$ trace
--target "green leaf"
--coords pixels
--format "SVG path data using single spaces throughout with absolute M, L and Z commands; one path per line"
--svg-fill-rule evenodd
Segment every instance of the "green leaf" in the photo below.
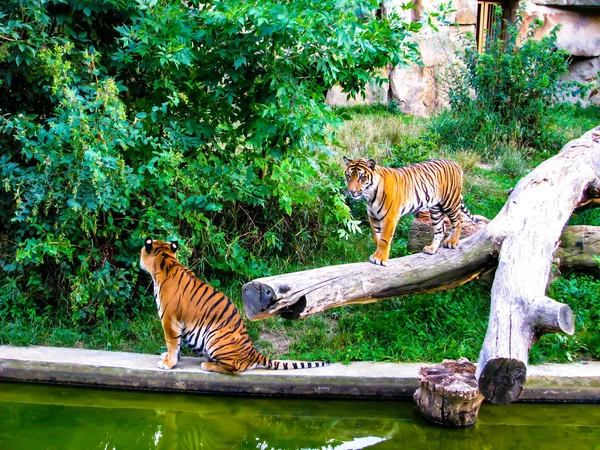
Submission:
M 247 61 L 245 56 L 241 56 L 237 58 L 236 58 L 234 62 L 234 68 L 237 69 L 243 65 L 245 65 Z

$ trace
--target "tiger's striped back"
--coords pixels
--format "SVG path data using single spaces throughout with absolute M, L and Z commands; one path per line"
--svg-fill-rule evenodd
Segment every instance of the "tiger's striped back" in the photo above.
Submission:
M 178 262 L 175 253 L 178 244 L 147 239 L 141 251 L 140 266 L 152 275 L 156 303 L 166 340 L 168 352 L 163 354 L 158 364 L 160 368 L 169 369 L 175 366 L 179 358 L 180 346 L 182 342 L 197 351 L 204 353 L 211 360 L 202 364 L 202 369 L 232 374 L 259 367 L 277 370 L 296 369 L 318 367 L 328 364 L 328 362 L 300 362 L 271 360 L 256 350 L 237 309 L 230 299 L 196 277 L 194 273 Z
M 423 210 L 430 210 L 434 230 L 434 240 L 431 245 L 424 248 L 425 253 L 435 253 L 443 239 L 443 216 L 446 215 L 450 220 L 452 227 L 444 245 L 451 248 L 456 248 L 460 236 L 461 222 L 460 212 L 464 212 L 471 220 L 476 220 L 464 205 L 462 197 L 463 173 L 462 168 L 454 162 L 445 160 L 436 160 L 423 162 L 399 168 L 388 168 L 376 165 L 375 161 L 361 158 L 353 160 L 345 159 L 346 165 L 345 174 L 348 185 L 348 192 L 355 199 L 366 199 L 367 211 L 377 248 L 376 252 L 370 257 L 370 261 L 376 264 L 385 265 L 389 257 L 389 248 L 399 217 Z
M 418 163 L 400 168 L 388 168 L 377 166 L 376 170 L 390 181 L 400 186 L 404 185 L 404 192 L 400 191 L 393 199 L 400 205 L 400 216 L 415 213 L 423 209 L 442 202 L 450 208 L 449 213 L 459 212 L 462 199 L 463 170 L 459 165 L 451 161 L 443 160 L 435 160 Z M 383 208 L 389 210 L 395 202 L 391 201 Z M 372 206 L 377 208 L 380 202 L 375 201 Z

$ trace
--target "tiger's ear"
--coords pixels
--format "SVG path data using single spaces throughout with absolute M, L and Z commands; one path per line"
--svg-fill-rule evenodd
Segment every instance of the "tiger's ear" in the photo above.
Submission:
M 375 160 L 373 159 L 369 159 L 367 162 L 368 167 L 372 170 L 375 168 L 376 164 Z
M 343 159 L 347 167 L 347 165 L 353 160 L 351 160 L 344 156 Z
M 178 249 L 179 248 L 178 243 L 177 241 L 171 241 L 170 244 L 171 250 L 172 250 L 174 254 Z
M 145 249 L 148 254 L 150 254 L 152 250 L 153 240 L 150 238 L 146 238 L 145 241 Z

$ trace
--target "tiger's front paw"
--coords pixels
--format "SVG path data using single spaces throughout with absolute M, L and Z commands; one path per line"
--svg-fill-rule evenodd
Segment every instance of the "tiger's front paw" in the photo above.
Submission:
M 446 248 L 456 249 L 457 248 L 459 244 L 460 232 L 455 231 L 444 241 L 442 245 Z
M 423 248 L 423 251 L 424 253 L 432 255 L 436 253 L 437 249 L 436 247 L 430 245 Z
M 378 258 L 374 253 L 372 256 L 371 254 L 369 261 L 374 264 L 376 265 L 387 266 L 388 259 Z
M 157 367 L 161 369 L 168 370 L 172 369 L 177 363 L 177 361 L 173 362 L 169 362 L 168 353 L 163 353 L 160 360 L 158 361 L 157 366 Z
M 172 369 L 176 364 L 177 363 L 169 364 L 168 360 L 162 360 L 162 359 L 157 363 L 157 367 L 161 369 L 168 370 Z

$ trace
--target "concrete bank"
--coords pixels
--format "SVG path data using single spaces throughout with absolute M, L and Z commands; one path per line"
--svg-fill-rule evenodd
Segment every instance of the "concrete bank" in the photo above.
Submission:
M 348 365 L 337 363 L 323 368 L 283 371 L 255 370 L 232 376 L 204 372 L 199 369 L 200 358 L 183 357 L 175 370 L 167 371 L 156 368 L 158 356 L 131 353 L 45 347 L 24 347 L 0 346 L 0 381 L 17 381 L 77 385 L 91 387 L 170 391 L 182 391 L 202 393 L 244 395 L 368 398 L 390 398 L 409 399 L 418 387 L 417 378 L 418 368 L 425 364 L 356 362 Z M 600 402 L 600 361 L 569 364 L 551 364 L 529 367 L 526 386 L 521 399 L 525 401 L 555 401 Z

